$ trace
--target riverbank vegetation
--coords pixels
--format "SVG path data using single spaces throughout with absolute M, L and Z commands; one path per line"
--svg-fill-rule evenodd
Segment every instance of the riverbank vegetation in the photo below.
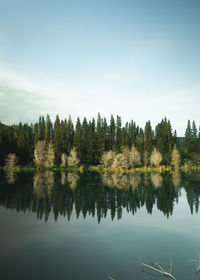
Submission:
M 78 117 L 75 127 L 70 117 L 64 120 L 60 120 L 58 114 L 53 124 L 48 114 L 46 118 L 40 117 L 38 122 L 28 125 L 27 123 L 23 124 L 8 126 L 0 124 L 0 165 L 11 169 L 17 166 L 25 166 L 26 170 L 35 168 L 40 169 L 63 169 L 72 168 L 80 170 L 89 169 L 130 172 L 136 170 L 146 171 L 149 170 L 167 170 L 180 168 L 184 170 L 193 168 L 198 170 L 200 165 L 200 130 L 198 130 L 195 122 L 188 121 L 184 137 L 177 137 L 176 130 L 173 130 L 170 121 L 165 118 L 160 121 L 153 130 L 150 121 L 147 121 L 144 129 L 140 127 L 133 121 L 128 122 L 123 126 L 120 116 L 114 118 L 112 114 L 109 122 L 98 114 L 97 120 L 93 119 L 89 121 L 85 118 L 81 121 Z

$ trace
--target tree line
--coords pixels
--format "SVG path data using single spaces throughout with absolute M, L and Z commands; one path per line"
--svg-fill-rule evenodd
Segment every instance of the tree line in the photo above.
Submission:
M 132 120 L 122 125 L 122 121 L 120 116 L 111 116 L 109 122 L 99 114 L 97 119 L 87 120 L 85 116 L 82 122 L 78 117 L 75 126 L 70 116 L 62 121 L 57 114 L 54 124 L 51 120 L 48 114 L 45 119 L 44 116 L 40 116 L 38 122 L 30 125 L 26 123 L 22 124 L 8 126 L 0 123 L 0 166 L 5 165 L 6 158 L 10 154 L 16 154 L 19 165 L 30 165 L 36 162 L 36 146 L 44 147 L 43 151 L 48 149 L 51 156 L 48 164 L 62 165 L 70 155 L 72 162 L 74 159 L 76 163 L 85 166 L 102 164 L 102 157 L 106 158 L 104 162 L 106 166 L 107 157 L 115 157 L 115 165 L 122 162 L 123 156 L 125 161 L 131 156 L 135 159 L 136 165 L 149 165 L 153 152 L 157 152 L 156 159 L 164 165 L 169 165 L 171 162 L 173 148 L 176 147 L 180 156 L 179 160 L 181 164 L 190 162 L 196 165 L 200 165 L 200 131 L 197 127 L 195 122 L 188 121 L 185 133 L 185 137 L 177 137 L 176 130 L 173 130 L 170 121 L 166 118 L 162 119 L 153 130 L 150 120 L 146 122 L 144 129 L 140 127 Z M 39 158 L 44 158 L 43 154 L 39 154 Z

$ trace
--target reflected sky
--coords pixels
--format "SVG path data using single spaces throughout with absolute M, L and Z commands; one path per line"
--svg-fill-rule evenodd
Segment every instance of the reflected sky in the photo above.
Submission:
M 71 279 L 80 280 L 94 278 L 98 280 L 106 279 L 109 274 L 117 280 L 130 279 L 158 279 L 153 275 L 143 272 L 137 264 L 140 256 L 146 263 L 150 263 L 156 258 L 163 263 L 169 263 L 169 255 L 173 257 L 174 273 L 178 279 L 196 279 L 190 260 L 196 258 L 195 249 L 200 249 L 200 236 L 199 213 L 191 213 L 188 202 L 187 187 L 179 189 L 178 203 L 174 202 L 173 213 L 167 217 L 158 209 L 155 202 L 151 215 L 145 206 L 138 208 L 134 215 L 123 207 L 121 219 L 112 219 L 109 209 L 106 216 L 98 223 L 98 212 L 93 216 L 88 214 L 84 217 L 82 211 L 77 219 L 75 204 L 69 220 L 66 216 L 60 214 L 56 222 L 54 214 L 55 209 L 49 212 L 48 220 L 36 218 L 35 212 L 30 209 L 25 212 L 15 209 L 9 209 L 4 206 L 0 206 L 0 221 L 1 225 L 0 238 L 1 249 L 0 253 L 1 273 L 4 279 L 47 279 L 63 279 Z M 90 179 L 81 177 L 77 182 L 77 186 L 73 191 L 67 184 L 63 186 L 61 183 L 57 186 L 62 194 L 64 188 L 69 188 L 70 194 L 77 195 L 83 190 L 90 196 L 89 182 L 95 181 L 97 191 L 96 196 L 100 195 L 97 184 L 97 178 L 92 176 Z M 15 185 L 11 185 L 15 195 L 17 189 L 22 191 L 23 175 L 19 175 Z M 55 199 L 55 184 L 48 199 Z M 25 186 L 26 189 L 31 188 L 34 196 L 33 182 Z M 58 182 L 61 178 L 60 174 L 55 174 L 55 182 Z M 1 205 L 4 193 L 1 187 Z M 155 189 L 156 191 L 162 190 L 163 186 Z M 120 193 L 124 196 L 123 190 L 117 189 Z M 6 185 L 7 192 L 10 186 Z M 45 196 L 40 197 L 37 203 Z M 30 175 L 25 179 L 34 177 Z M 166 183 L 166 177 L 162 181 Z M 108 189 L 100 185 L 104 190 Z M 147 186 L 151 189 L 151 185 Z

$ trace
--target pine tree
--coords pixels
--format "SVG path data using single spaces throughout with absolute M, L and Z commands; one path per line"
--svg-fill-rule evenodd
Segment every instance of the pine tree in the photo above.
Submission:
M 115 133 L 116 129 L 115 124 L 115 120 L 112 114 L 110 119 L 109 134 L 109 145 L 108 149 L 112 149 L 113 151 L 115 144 Z
M 87 121 L 87 120 L 85 117 L 82 124 L 82 133 L 81 150 L 81 157 L 80 159 L 82 164 L 87 165 L 85 166 L 89 165 L 89 160 L 88 155 L 89 157 L 88 149 L 89 137 L 90 133 L 89 128 Z
M 67 123 L 67 150 L 68 154 L 69 152 L 72 148 L 73 144 L 74 132 L 74 126 L 70 115 L 69 115 Z
M 193 121 L 192 124 L 192 137 L 193 139 L 197 139 L 197 129 L 195 121 Z
M 129 124 L 129 130 L 128 134 L 129 136 L 129 145 L 130 149 L 133 145 L 136 145 L 136 138 L 137 134 L 136 130 L 136 126 L 135 121 L 134 123 L 132 119 L 131 122 Z
M 100 115 L 100 113 L 98 113 L 97 121 L 96 138 L 96 150 L 95 154 L 96 158 L 95 159 L 95 163 L 97 164 L 99 163 L 102 156 L 102 154 L 104 150 L 104 141 L 103 134 L 102 119 Z
M 146 123 L 144 131 L 144 151 L 146 151 L 148 156 L 150 156 L 151 152 L 152 152 L 153 144 L 153 131 L 151 126 L 151 122 L 149 121 L 147 122 Z
M 52 132 L 53 128 L 51 120 L 49 114 L 47 114 L 46 119 L 45 127 L 44 132 L 44 138 L 47 143 L 49 143 L 52 138 Z
M 122 146 L 127 146 L 128 148 L 129 142 L 128 127 L 128 122 L 126 122 L 125 127 L 122 128 Z
M 34 137 L 33 135 L 34 139 L 34 146 L 35 146 L 39 139 L 38 127 L 38 123 L 35 123 L 34 125 L 33 132 Z
M 115 144 L 116 148 L 116 151 L 119 152 L 120 152 L 121 147 L 121 143 L 122 139 L 120 138 L 122 138 L 121 127 L 122 126 L 121 117 L 117 115 L 116 128 L 116 146 Z
M 77 118 L 76 127 L 74 137 L 74 144 L 73 142 L 75 149 L 76 147 L 77 156 L 80 160 L 81 156 L 82 140 L 82 128 L 80 120 L 80 118 Z
M 60 162 L 61 154 L 62 150 L 61 141 L 60 124 L 60 120 L 58 115 L 57 114 L 56 119 L 54 125 L 54 142 L 55 156 L 55 160 L 58 165 Z
M 39 129 L 39 140 L 44 140 L 45 132 L 45 120 L 43 116 L 40 116 L 39 119 L 39 125 L 38 123 Z
M 104 149 L 107 150 L 108 150 L 109 146 L 109 132 L 106 118 L 103 119 L 102 129 L 103 137 Z
M 95 125 L 96 127 L 95 123 L 95 119 L 93 117 L 92 121 L 89 122 L 89 126 L 88 141 L 88 161 L 90 165 L 94 165 L 95 163 L 95 158 L 96 144 L 95 137 L 96 139 Z
M 192 138 L 192 132 L 190 120 L 188 120 L 187 127 L 185 132 L 185 136 L 186 140 L 188 140 Z

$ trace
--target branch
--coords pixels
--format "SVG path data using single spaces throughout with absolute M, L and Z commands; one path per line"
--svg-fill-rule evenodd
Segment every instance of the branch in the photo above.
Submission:
M 108 275 L 108 279 L 112 280 L 116 280 L 115 279 L 109 276 Z
M 195 265 L 193 265 L 195 269 L 195 272 L 198 273 L 200 272 L 200 256 L 197 250 L 196 250 L 198 258 L 197 260 L 190 260 L 193 262 L 198 263 Z
M 145 264 L 141 259 L 140 266 L 143 266 L 155 271 L 161 274 L 166 277 L 170 278 L 174 280 L 176 280 L 176 279 L 172 274 L 172 261 L 170 257 L 170 270 L 169 272 L 165 271 L 162 267 L 157 261 L 154 263 L 155 267 L 147 264 Z

